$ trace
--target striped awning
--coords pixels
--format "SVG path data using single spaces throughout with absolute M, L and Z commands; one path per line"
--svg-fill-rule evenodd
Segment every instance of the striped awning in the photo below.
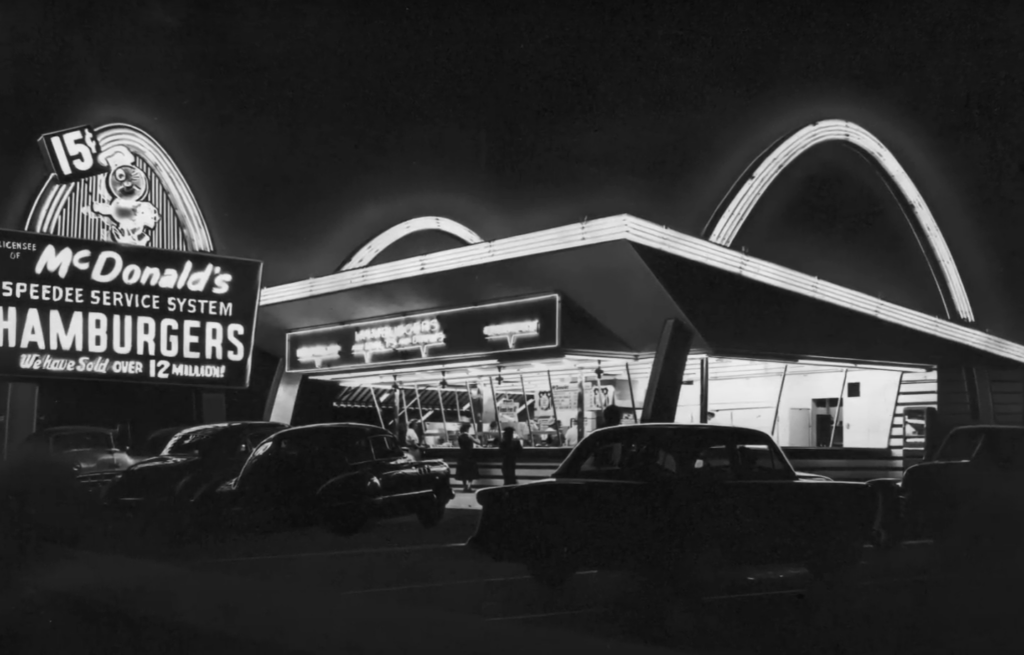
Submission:
M 431 389 L 420 389 L 418 400 L 416 389 L 404 388 L 396 392 L 404 397 L 402 407 L 408 406 L 411 413 L 415 415 L 421 406 L 424 411 L 441 411 L 442 401 L 445 412 L 462 413 L 469 413 L 470 395 L 466 390 L 450 389 L 443 390 Z M 335 400 L 336 407 L 376 408 L 373 395 L 376 394 L 377 400 L 381 407 L 391 409 L 395 407 L 396 395 L 395 390 L 365 386 L 355 387 L 343 386 Z

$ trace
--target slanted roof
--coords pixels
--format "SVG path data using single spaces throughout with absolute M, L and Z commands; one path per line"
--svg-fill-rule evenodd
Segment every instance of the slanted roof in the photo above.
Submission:
M 337 273 L 263 290 L 258 343 L 270 352 L 282 355 L 285 331 L 445 307 L 467 306 L 497 299 L 557 291 L 588 314 L 629 351 L 642 353 L 654 351 L 666 318 L 682 319 L 698 336 L 694 347 L 727 356 L 813 357 L 846 361 L 1005 366 L 1024 364 L 1024 347 L 970 326 L 931 316 L 625 214 Z

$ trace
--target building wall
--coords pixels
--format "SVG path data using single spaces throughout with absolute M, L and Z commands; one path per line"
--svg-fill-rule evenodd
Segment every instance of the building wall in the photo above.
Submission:
M 849 369 L 845 389 L 843 383 L 844 369 L 801 365 L 789 365 L 780 399 L 779 394 L 784 365 L 765 362 L 712 359 L 709 372 L 709 411 L 715 412 L 715 423 L 746 427 L 772 433 L 776 401 L 779 405 L 778 419 L 773 435 L 782 446 L 804 445 L 792 441 L 790 436 L 800 432 L 799 426 L 792 425 L 793 418 L 790 409 L 806 410 L 806 420 L 811 421 L 814 399 L 842 398 L 844 435 L 843 442 L 845 447 L 888 448 L 891 422 L 900 383 L 900 372 L 859 369 Z M 682 387 L 676 421 L 692 423 L 699 422 L 700 381 Z M 860 383 L 860 397 L 849 398 L 846 393 L 850 383 Z

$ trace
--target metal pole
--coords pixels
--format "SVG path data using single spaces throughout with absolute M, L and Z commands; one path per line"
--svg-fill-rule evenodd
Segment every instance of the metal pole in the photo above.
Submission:
M 477 425 L 477 421 L 475 413 L 475 409 L 473 405 L 473 397 L 470 386 L 468 380 L 465 384 L 470 408 L 471 417 L 474 427 L 474 431 L 478 430 Z
M 634 422 L 638 424 L 640 422 L 639 418 L 636 414 L 637 410 L 634 393 L 630 369 L 626 361 L 625 367 L 629 389 Z
M 559 425 L 558 420 L 558 415 L 553 390 L 553 385 L 552 380 L 549 369 L 546 372 L 549 385 L 549 391 L 551 395 L 551 401 L 552 409 L 554 420 L 556 425 Z M 564 435 L 564 432 L 558 435 L 560 443 Z
M 845 392 L 847 376 L 849 371 L 848 367 L 844 372 L 843 379 L 837 406 L 836 416 L 832 427 L 829 444 L 829 448 L 834 447 L 834 440 L 837 423 L 841 420 L 841 413 L 843 402 L 843 397 Z
M 379 402 L 376 396 L 375 390 L 371 384 L 370 389 L 371 397 L 373 398 L 375 407 L 378 414 L 379 420 L 383 429 L 386 429 L 386 427 Z
M 772 438 L 776 436 L 776 429 L 778 422 L 779 412 L 784 385 L 788 370 L 788 365 L 784 365 L 784 369 L 782 375 L 774 414 L 771 434 Z
M 492 397 L 492 401 L 494 405 L 495 413 L 495 422 L 498 428 L 499 436 L 501 433 L 501 423 L 500 418 L 499 409 L 496 397 L 496 392 L 492 376 L 488 376 L 488 378 L 490 385 Z
M 421 399 L 419 391 L 418 384 L 413 387 L 414 388 L 418 411 L 419 420 L 422 428 L 425 429 L 424 422 L 424 416 L 423 416 Z
M 578 401 L 579 405 L 577 411 L 577 427 L 578 431 L 577 436 L 577 444 L 585 438 L 585 424 L 586 412 L 585 407 L 586 403 L 585 399 L 584 378 L 583 370 L 579 370 L 578 387 Z
M 449 440 L 446 415 L 444 405 L 443 388 L 439 387 L 437 392 L 442 418 L 442 430 L 446 444 Z
M 901 372 L 899 378 L 890 420 L 889 425 L 889 433 L 887 443 L 891 448 L 892 438 L 892 425 L 895 420 L 896 412 L 899 406 L 900 393 L 902 386 L 902 382 L 906 372 Z M 901 443 L 903 443 L 903 448 L 905 448 L 905 427 L 901 425 Z M 901 449 L 901 457 L 903 451 Z
M 703 357 L 700 362 L 700 396 L 699 419 L 700 423 L 705 424 L 708 422 L 709 387 L 709 361 L 708 357 Z
M 529 436 L 530 434 L 530 442 L 532 446 L 536 446 L 530 418 L 529 401 L 526 391 L 524 375 L 520 374 L 521 388 L 524 398 L 524 408 L 526 412 L 526 417 Z

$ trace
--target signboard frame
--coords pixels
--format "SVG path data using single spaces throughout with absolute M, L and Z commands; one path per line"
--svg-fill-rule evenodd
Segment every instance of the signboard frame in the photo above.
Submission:
M 264 262 L 203 252 L 170 250 L 72 238 L 39 232 L 0 229 L 0 378 L 40 382 L 50 380 L 104 381 L 179 386 L 212 390 L 246 389 L 250 384 Z M 138 341 L 124 353 L 115 352 L 116 321 L 124 331 L 132 329 L 127 319 L 148 317 L 157 326 L 150 354 L 143 354 L 142 329 L 137 322 L 132 337 Z M 62 337 L 61 348 L 23 348 L 30 309 L 35 309 L 41 337 L 32 340 L 52 346 Z M 168 319 L 179 321 L 182 328 L 174 337 L 176 355 L 162 355 L 166 331 L 162 322 Z M 152 269 L 181 275 L 168 287 L 142 275 Z M 201 312 L 204 300 L 230 304 L 230 316 Z M 202 354 L 211 352 L 206 338 L 219 333 L 221 358 L 214 364 Z M 103 315 L 102 347 L 92 348 L 95 314 Z M 213 370 L 204 367 L 200 375 L 187 375 L 188 367 L 224 366 L 222 377 L 209 377 Z M 238 341 L 245 351 L 242 360 L 231 361 L 226 349 Z M 101 262 L 119 262 L 118 274 L 107 280 L 112 269 L 103 269 Z M 218 299 L 213 290 L 218 280 L 228 287 Z M 13 349 L 6 343 L 13 330 L 19 345 Z M 227 336 L 235 324 L 248 332 Z M 89 359 L 93 369 L 79 370 L 83 359 Z M 202 329 L 199 337 L 191 330 L 197 322 Z M 201 353 L 193 359 L 185 356 L 186 351 Z M 25 356 L 32 358 L 32 367 L 25 368 Z M 220 324 L 220 331 L 210 328 L 211 322 Z M 60 320 L 57 328 L 50 322 L 55 316 Z M 132 266 L 131 284 L 125 277 Z M 64 342 L 77 346 L 64 349 Z M 52 254 L 43 259 L 52 245 Z M 77 367 L 64 371 L 64 365 Z M 13 328 L 4 326 L 15 320 Z
M 407 313 L 359 321 L 296 330 L 286 333 L 285 368 L 286 373 L 313 374 L 370 370 L 413 364 L 441 363 L 485 356 L 561 348 L 562 298 L 557 292 L 481 303 L 476 305 Z M 541 306 L 541 311 L 553 312 L 554 328 L 548 328 L 546 324 L 538 323 L 535 341 L 524 342 L 517 339 L 533 337 L 534 333 L 507 334 L 508 330 L 494 330 L 488 335 L 486 326 L 482 335 L 484 340 L 500 343 L 507 338 L 508 347 L 502 348 L 497 346 L 456 352 L 444 355 L 428 355 L 429 351 L 440 344 L 435 336 L 440 329 L 439 317 L 483 315 L 501 308 L 506 312 L 514 311 L 511 306 L 526 306 L 532 303 Z M 353 357 L 357 330 L 389 329 L 400 328 L 403 337 L 419 337 L 419 342 L 410 341 L 396 348 L 373 351 L 381 353 L 391 353 L 391 358 L 375 361 L 368 355 L 366 363 L 330 364 L 342 358 L 346 351 Z M 420 357 L 406 356 L 396 359 L 393 353 L 397 350 L 415 351 L 421 349 Z M 311 348 L 305 355 L 310 363 L 300 361 L 299 349 Z M 421 323 L 414 334 L 406 326 Z M 530 318 L 517 318 L 513 321 L 530 322 Z M 308 345 L 318 340 L 320 344 Z M 367 350 L 358 354 L 367 355 Z

